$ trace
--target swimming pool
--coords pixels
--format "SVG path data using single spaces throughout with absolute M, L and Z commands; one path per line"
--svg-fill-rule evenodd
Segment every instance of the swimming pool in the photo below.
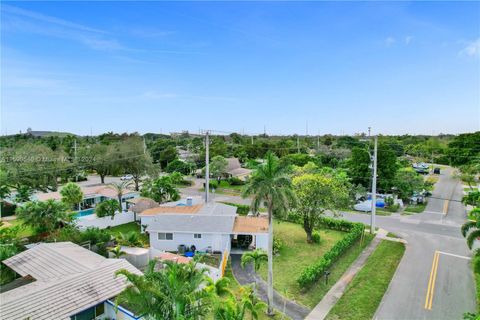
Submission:
M 85 216 L 94 214 L 95 209 L 94 208 L 90 208 L 88 209 L 82 210 L 75 214 L 74 217 L 77 218 Z

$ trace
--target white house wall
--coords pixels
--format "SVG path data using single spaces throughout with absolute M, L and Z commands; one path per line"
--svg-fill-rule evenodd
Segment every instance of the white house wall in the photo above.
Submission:
M 260 234 L 255 236 L 255 242 L 256 248 L 266 250 L 268 249 L 268 234 Z
M 185 245 L 189 247 L 194 245 L 198 251 L 206 251 L 209 246 L 211 247 L 213 251 L 222 251 L 226 249 L 229 250 L 230 248 L 230 234 L 202 234 L 202 238 L 198 239 L 194 238 L 194 233 L 181 233 L 177 232 L 173 233 L 173 240 L 158 240 L 158 232 L 150 232 L 150 246 L 158 250 L 173 251 L 177 251 L 179 245 Z
M 113 221 L 110 216 L 106 217 L 102 217 L 100 218 L 96 216 L 96 214 L 89 215 L 76 218 L 76 222 L 78 226 L 83 228 L 92 227 L 97 227 L 103 229 L 128 223 L 134 221 L 134 213 L 129 211 L 130 212 L 124 212 L 115 214 Z

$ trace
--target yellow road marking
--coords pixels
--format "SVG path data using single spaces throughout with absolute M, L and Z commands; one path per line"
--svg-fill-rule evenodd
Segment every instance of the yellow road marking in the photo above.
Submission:
M 449 204 L 449 200 L 445 200 L 444 202 L 443 213 L 445 215 L 447 215 L 448 211 Z
M 432 305 L 434 292 L 435 284 L 437 273 L 439 257 L 440 253 L 439 251 L 435 251 L 435 252 L 432 264 L 431 270 L 427 292 L 424 308 L 431 311 Z

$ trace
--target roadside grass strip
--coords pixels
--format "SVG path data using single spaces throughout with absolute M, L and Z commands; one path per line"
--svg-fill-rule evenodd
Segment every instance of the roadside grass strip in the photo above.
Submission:
M 345 320 L 372 319 L 388 287 L 390 282 L 405 251 L 405 247 L 403 243 L 393 242 L 383 240 L 368 259 L 364 267 L 358 273 L 347 288 L 345 292 L 332 309 L 325 319 L 331 320 Z

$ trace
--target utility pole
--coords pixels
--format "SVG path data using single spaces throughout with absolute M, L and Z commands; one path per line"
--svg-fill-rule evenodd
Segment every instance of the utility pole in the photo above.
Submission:
M 145 137 L 143 137 L 143 150 L 144 154 L 146 154 L 147 148 L 146 144 Z
M 254 143 L 253 134 L 251 137 L 251 145 L 255 144 Z
M 377 136 L 375 136 L 374 139 L 374 145 L 373 166 L 373 170 L 372 187 L 372 191 L 371 218 L 371 222 L 370 231 L 372 235 L 375 231 L 375 227 L 376 205 L 376 195 L 377 173 Z
M 297 153 L 300 153 L 299 136 L 297 134 Z
M 77 166 L 77 142 L 75 138 L 74 143 L 74 162 Z M 78 182 L 78 173 L 79 172 L 75 171 L 75 181 Z
M 206 150 L 205 157 L 206 166 L 205 175 L 205 202 L 208 203 L 209 199 L 209 134 L 208 129 L 205 134 L 205 146 Z
M 371 129 L 371 127 L 368 127 L 368 137 L 370 137 Z
M 320 144 L 319 136 L 317 133 L 317 152 L 319 152 Z

